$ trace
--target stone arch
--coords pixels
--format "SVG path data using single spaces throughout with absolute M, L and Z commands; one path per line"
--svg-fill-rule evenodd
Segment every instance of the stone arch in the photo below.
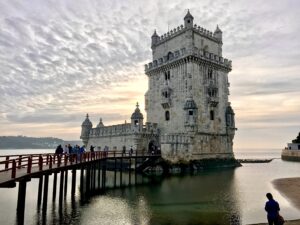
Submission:
M 148 153 L 151 154 L 153 153 L 156 154 L 158 153 L 158 146 L 159 148 L 157 141 L 153 139 L 151 139 L 148 144 Z
M 174 58 L 174 54 L 172 52 L 168 52 L 167 57 L 168 60 L 172 60 Z

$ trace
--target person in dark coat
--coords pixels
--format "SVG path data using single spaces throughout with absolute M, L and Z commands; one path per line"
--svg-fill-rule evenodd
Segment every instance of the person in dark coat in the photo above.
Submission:
M 269 225 L 278 225 L 278 220 L 280 208 L 278 202 L 274 200 L 272 195 L 271 193 L 267 193 L 266 196 L 268 199 L 268 200 L 265 205 L 265 210 L 267 213 L 267 217 Z
M 63 154 L 63 149 L 61 145 L 58 145 L 56 149 L 55 154 Z

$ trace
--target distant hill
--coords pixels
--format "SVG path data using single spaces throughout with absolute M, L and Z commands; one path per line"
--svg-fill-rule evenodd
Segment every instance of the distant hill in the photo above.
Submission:
M 47 148 L 52 149 L 56 148 L 59 144 L 63 144 L 61 145 L 67 144 L 76 145 L 74 144 L 82 145 L 82 141 L 65 141 L 61 139 L 52 137 L 36 137 L 16 136 L 0 136 L 0 149 L 43 149 Z

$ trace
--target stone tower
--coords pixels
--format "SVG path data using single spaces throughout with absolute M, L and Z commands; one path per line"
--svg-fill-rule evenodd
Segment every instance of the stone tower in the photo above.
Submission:
M 194 18 L 189 11 L 184 18 L 184 25 L 178 26 L 160 37 L 155 30 L 151 40 L 151 47 L 153 60 L 149 64 L 145 65 L 145 72 L 148 77 L 148 90 L 145 95 L 145 109 L 147 113 L 147 121 L 153 123 L 157 123 L 160 131 L 160 141 L 162 156 L 167 159 L 175 162 L 179 160 L 184 160 L 188 161 L 206 158 L 233 158 L 233 139 L 235 131 L 234 114 L 233 110 L 228 100 L 229 90 L 228 74 L 231 70 L 231 61 L 223 58 L 222 53 L 222 32 L 218 26 L 214 33 L 194 24 Z
M 90 131 L 92 128 L 92 124 L 90 120 L 89 121 L 89 116 L 87 113 L 86 118 L 83 122 L 81 127 L 82 127 L 80 139 L 82 139 L 83 142 L 85 146 L 87 146 L 89 138 Z M 101 122 L 102 124 L 102 121 Z

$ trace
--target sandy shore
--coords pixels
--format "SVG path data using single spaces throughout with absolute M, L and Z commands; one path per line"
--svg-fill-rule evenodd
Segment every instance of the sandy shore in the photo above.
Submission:
M 300 209 L 300 178 L 285 178 L 281 179 L 277 179 L 273 181 L 274 187 L 292 203 L 296 208 Z M 300 219 L 298 220 L 286 221 L 285 225 L 300 225 Z M 267 225 L 267 223 L 261 223 L 259 224 L 255 224 L 258 225 Z
M 284 178 L 282 179 L 278 179 L 273 181 L 275 188 L 279 190 L 281 194 L 283 194 L 293 205 L 299 209 L 300 209 L 300 178 Z

